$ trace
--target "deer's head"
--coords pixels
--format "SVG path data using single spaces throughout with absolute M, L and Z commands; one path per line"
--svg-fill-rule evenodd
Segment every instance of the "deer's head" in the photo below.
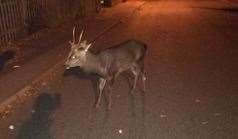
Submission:
M 84 31 L 82 31 L 79 37 L 79 38 L 78 42 L 76 42 L 75 37 L 75 28 L 74 26 L 73 33 L 73 40 L 71 41 L 69 41 L 70 47 L 71 45 L 71 50 L 65 63 L 66 69 L 68 69 L 72 67 L 79 67 L 84 65 L 86 61 L 86 57 L 88 50 L 92 44 L 87 44 L 87 41 L 86 40 L 82 41 L 82 38 Z

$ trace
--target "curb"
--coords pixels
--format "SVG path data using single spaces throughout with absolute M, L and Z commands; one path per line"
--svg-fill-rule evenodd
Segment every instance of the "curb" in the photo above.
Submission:
M 224 2 L 232 6 L 237 7 L 238 5 L 238 0 L 221 0 Z
M 0 120 L 5 119 L 14 109 L 15 108 L 20 105 L 27 101 L 29 99 L 33 97 L 38 95 L 38 91 L 48 83 L 51 81 L 55 80 L 56 75 L 58 75 L 64 71 L 59 69 L 62 67 L 64 61 L 62 60 L 60 60 L 52 67 L 43 73 L 39 76 L 36 77 L 32 82 L 21 89 L 7 99 L 2 103 L 0 105 Z

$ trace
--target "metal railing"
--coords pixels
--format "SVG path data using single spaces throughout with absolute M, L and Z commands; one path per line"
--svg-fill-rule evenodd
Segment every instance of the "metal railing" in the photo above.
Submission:
M 64 18 L 64 19 L 70 16 L 73 17 L 77 16 L 82 17 L 88 12 L 95 12 L 95 4 L 94 0 L 0 0 L 0 49 L 8 44 L 9 41 L 13 41 L 21 37 L 28 35 L 29 31 L 28 28 L 32 26 L 33 24 L 42 22 L 46 22 L 47 19 L 50 22 L 56 22 Z

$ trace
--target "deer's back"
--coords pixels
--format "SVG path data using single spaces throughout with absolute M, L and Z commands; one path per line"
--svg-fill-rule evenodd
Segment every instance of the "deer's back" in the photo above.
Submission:
M 107 62 L 105 63 L 109 63 L 111 64 L 110 66 L 115 68 L 118 69 L 124 70 L 128 68 L 133 64 L 131 63 L 137 62 L 143 60 L 146 50 L 147 49 L 145 44 L 139 41 L 135 40 L 129 40 L 127 41 L 126 41 L 113 47 L 108 48 L 100 52 L 100 56 L 102 60 Z
M 135 40 L 130 40 L 126 41 L 113 47 L 108 48 L 102 51 L 101 51 L 100 55 L 107 55 L 114 58 L 115 59 L 119 60 L 123 60 L 128 61 L 133 60 L 137 61 L 138 60 L 142 57 L 143 57 L 147 49 L 145 44 L 139 41 Z

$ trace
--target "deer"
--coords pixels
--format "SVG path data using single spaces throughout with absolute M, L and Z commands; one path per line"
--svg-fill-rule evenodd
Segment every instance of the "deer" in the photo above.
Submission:
M 71 49 L 67 58 L 66 59 L 65 64 L 66 70 L 71 69 L 69 68 L 79 67 L 83 72 L 96 74 L 99 78 L 98 83 L 98 89 L 99 93 L 95 103 L 95 107 L 97 108 L 99 107 L 104 88 L 105 88 L 106 84 L 108 85 L 108 109 L 111 109 L 112 102 L 111 101 L 111 91 L 113 83 L 120 74 L 125 71 L 130 71 L 134 77 L 133 85 L 131 87 L 131 94 L 135 91 L 138 79 L 141 77 L 143 87 L 142 88 L 145 93 L 145 85 L 146 77 L 145 73 L 144 64 L 145 55 L 147 50 L 147 46 L 143 42 L 133 39 L 128 40 L 121 43 L 115 46 L 104 49 L 98 52 L 94 53 L 89 50 L 93 43 L 87 43 L 87 39 L 82 41 L 83 33 L 84 35 L 84 30 L 82 30 L 80 35 L 78 41 L 75 40 L 75 26 L 73 29 L 73 40 L 69 41 Z

